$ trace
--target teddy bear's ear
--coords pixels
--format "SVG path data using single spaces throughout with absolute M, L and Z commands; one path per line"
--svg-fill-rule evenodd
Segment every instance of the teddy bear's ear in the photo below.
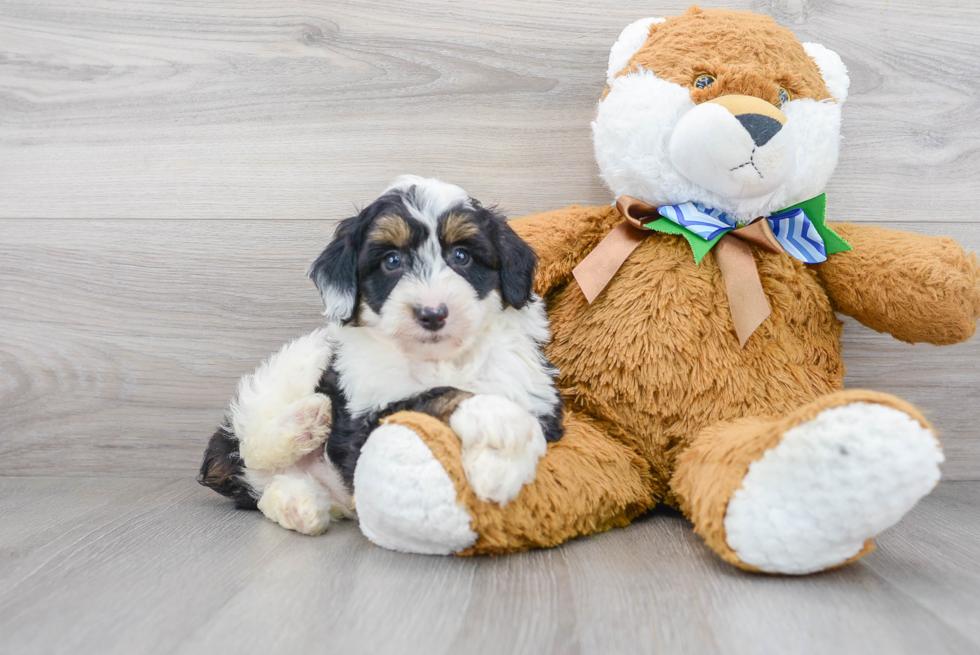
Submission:
M 802 43 L 803 47 L 807 53 L 817 64 L 829 92 L 838 103 L 843 103 L 847 98 L 850 81 L 846 67 L 837 53 L 820 44 L 814 43 Z
M 651 25 L 664 22 L 665 18 L 648 17 L 634 22 L 624 29 L 610 51 L 607 73 L 607 84 L 611 86 L 616 74 L 624 68 L 632 57 L 643 45 L 649 36 Z

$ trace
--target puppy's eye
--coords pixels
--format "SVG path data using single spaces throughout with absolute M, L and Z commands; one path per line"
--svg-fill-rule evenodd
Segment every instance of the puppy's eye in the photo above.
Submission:
M 389 271 L 397 270 L 401 265 L 401 258 L 400 253 L 393 251 L 386 254 L 382 264 L 385 269 Z
M 700 89 L 704 89 L 711 85 L 715 82 L 716 78 L 710 75 L 701 75 L 695 80 L 695 84 L 696 88 Z
M 463 266 L 467 265 L 470 261 L 471 257 L 467 250 L 457 246 L 452 253 L 452 262 L 458 265 Z
M 779 106 L 780 106 L 790 101 L 790 96 L 788 92 L 784 88 L 780 88 L 779 93 Z

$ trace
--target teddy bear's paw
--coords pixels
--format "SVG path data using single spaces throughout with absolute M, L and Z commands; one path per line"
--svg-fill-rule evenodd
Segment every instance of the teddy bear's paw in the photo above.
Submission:
M 247 468 L 255 469 L 278 469 L 288 467 L 305 455 L 320 447 L 328 438 L 332 424 L 332 405 L 330 399 L 323 394 L 316 393 L 304 397 L 290 404 L 273 420 L 268 423 L 262 432 L 241 440 L 240 453 Z
M 538 460 L 545 454 L 547 446 L 540 424 L 534 416 L 508 399 L 494 395 L 477 395 L 462 401 L 450 419 L 450 426 L 461 441 L 463 468 L 470 485 L 478 497 L 485 502 L 494 502 L 502 506 L 516 498 L 524 485 L 534 481 Z
M 426 554 L 452 554 L 471 547 L 478 537 L 470 528 L 471 516 L 457 501 L 457 491 L 447 472 L 420 437 L 410 428 L 394 423 L 387 423 L 374 430 L 361 450 L 354 476 L 357 512 L 362 532 L 374 544 L 396 551 Z
M 331 515 L 331 503 L 328 494 L 307 475 L 276 475 L 272 481 L 265 489 L 258 503 L 259 510 L 268 518 L 283 527 L 307 535 L 315 535 L 323 533 L 329 526 Z
M 823 410 L 818 416 L 785 432 L 780 443 L 751 464 L 740 489 L 736 490 L 727 506 L 724 523 L 728 545 L 743 562 L 771 573 L 802 574 L 819 571 L 845 562 L 863 550 L 866 541 L 893 525 L 938 483 L 943 455 L 933 432 L 902 411 L 878 404 L 858 402 Z

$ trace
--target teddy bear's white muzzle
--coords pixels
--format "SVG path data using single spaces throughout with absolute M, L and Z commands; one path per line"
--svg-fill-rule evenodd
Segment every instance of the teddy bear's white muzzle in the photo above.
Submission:
M 669 155 L 672 163 L 678 172 L 691 181 L 719 195 L 730 198 L 757 198 L 773 192 L 793 174 L 795 160 L 795 142 L 791 130 L 784 129 L 786 119 L 783 114 L 764 101 L 755 98 L 739 97 L 732 103 L 727 96 L 695 106 L 678 121 L 670 140 Z

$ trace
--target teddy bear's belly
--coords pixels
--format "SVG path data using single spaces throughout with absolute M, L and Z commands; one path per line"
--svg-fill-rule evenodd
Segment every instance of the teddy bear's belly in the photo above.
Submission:
M 608 421 L 616 435 L 645 456 L 663 477 L 671 474 L 674 457 L 701 429 L 716 422 L 745 416 L 782 414 L 818 396 L 841 388 L 844 372 L 839 343 L 841 327 L 814 272 L 786 255 L 756 254 L 763 285 L 773 312 L 741 350 L 733 328 L 723 279 L 711 253 L 697 266 L 686 243 L 679 237 L 652 234 L 634 253 L 591 307 L 574 281 L 552 297 L 550 312 L 554 339 L 548 353 L 561 373 L 559 383 L 571 409 Z

